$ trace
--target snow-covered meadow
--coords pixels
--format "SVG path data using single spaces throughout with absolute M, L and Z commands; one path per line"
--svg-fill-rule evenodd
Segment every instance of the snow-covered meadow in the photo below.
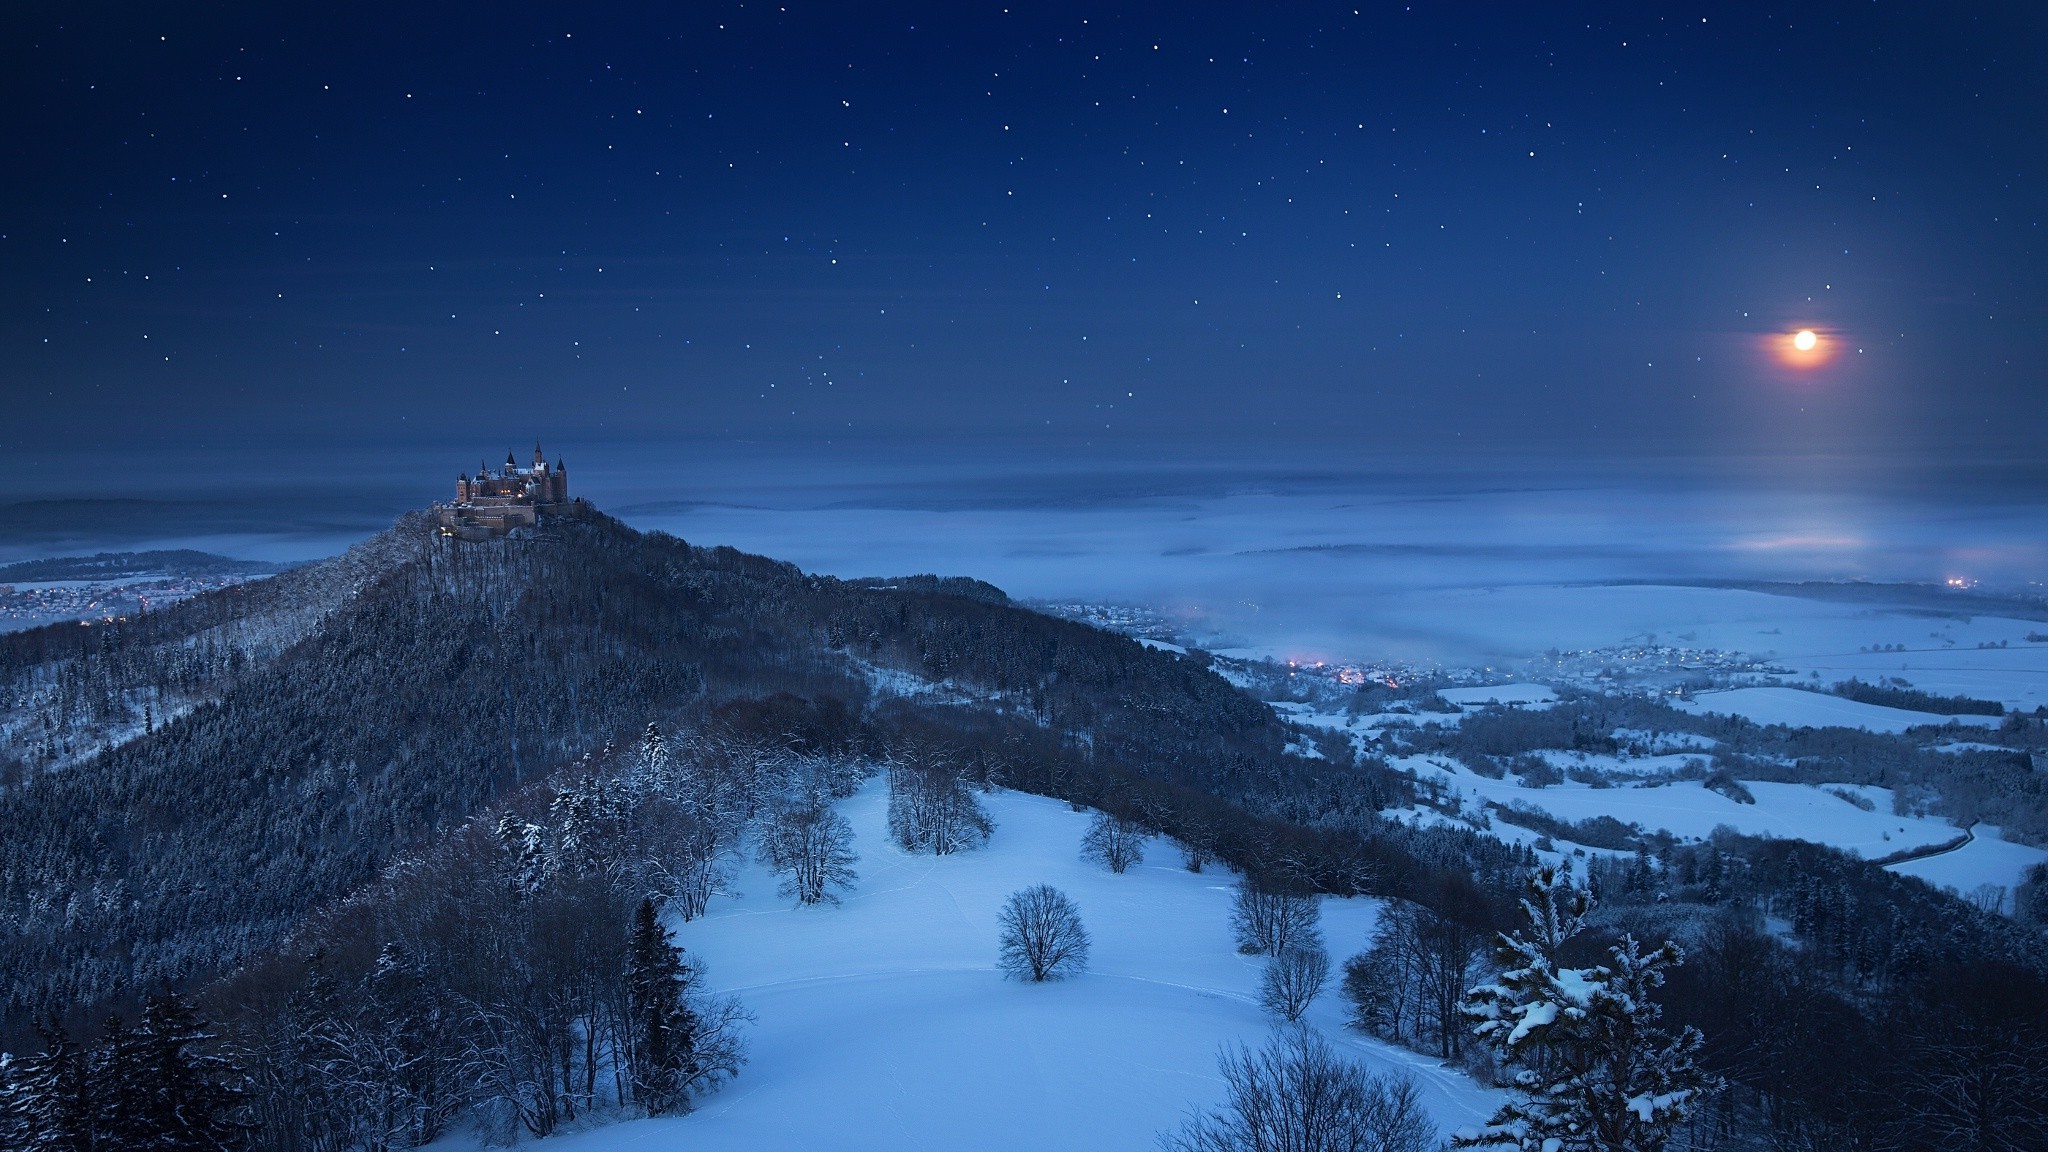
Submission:
M 1666 832 L 1683 840 L 1701 840 L 1721 826 L 1751 836 L 1803 840 L 1832 846 L 1867 859 L 1938 849 L 1963 837 L 1966 831 L 1937 816 L 1895 814 L 1892 790 L 1868 785 L 1742 782 L 1755 803 L 1741 803 L 1696 781 L 1681 780 L 1649 786 L 1626 784 L 1605 787 L 1571 782 L 1531 788 L 1511 776 L 1498 780 L 1474 773 L 1447 757 L 1415 756 L 1394 758 L 1394 765 L 1446 785 L 1475 817 L 1488 803 L 1531 808 L 1572 824 L 1604 815 L 1649 832 Z M 1995 826 L 1979 825 L 1970 830 L 1971 840 L 1955 849 L 1887 865 L 1888 869 L 1965 893 L 1987 884 L 2010 890 L 2019 884 L 2030 867 L 2048 860 L 2048 851 L 2004 840 Z M 1536 834 L 1494 818 L 1493 833 L 1516 844 L 1534 842 Z M 1597 854 L 1604 850 L 1558 841 L 1558 850 Z M 1638 765 L 1685 759 L 1674 755 L 1621 762 Z M 1409 814 L 1416 819 L 1436 823 L 1442 818 L 1433 812 Z M 1578 756 L 1580 762 L 1613 759 Z M 1852 794 L 1870 807 L 1848 800 Z M 1560 754 L 1546 755 L 1554 764 Z
M 1510 683 L 1497 685 L 1441 689 L 1435 694 L 1445 702 L 1465 708 L 1495 704 L 1523 707 L 1545 707 L 1557 700 L 1556 692 L 1543 684 Z
M 1214 1106 L 1223 1094 L 1214 1059 L 1223 1043 L 1263 1043 L 1272 1021 L 1256 1004 L 1261 960 L 1236 954 L 1228 923 L 1231 876 L 1219 868 L 1189 874 L 1169 842 L 1153 840 L 1145 862 L 1120 876 L 1078 858 L 1079 843 L 1090 816 L 1045 798 L 1005 792 L 984 798 L 997 829 L 987 848 L 944 857 L 904 854 L 885 837 L 886 788 L 877 780 L 841 806 L 856 832 L 861 882 L 837 907 L 800 908 L 776 895 L 774 878 L 752 867 L 737 880 L 743 896 L 716 900 L 706 917 L 680 926 L 677 938 L 708 967 L 711 987 L 738 995 L 758 1019 L 748 1030 L 752 1059 L 739 1078 L 685 1117 L 635 1120 L 549 1141 L 562 1152 L 633 1150 L 915 1149 L 1120 1150 L 1151 1147 L 1156 1132 L 1176 1126 L 1189 1108 Z M 995 970 L 997 910 L 1011 892 L 1044 881 L 1073 897 L 1094 940 L 1089 972 L 1075 980 L 1038 986 L 1004 980 Z M 1484 1119 L 1497 1098 L 1460 1073 L 1347 1030 L 1333 983 L 1307 1017 L 1348 1056 L 1379 1072 L 1399 1070 L 1416 1078 L 1430 1112 L 1445 1130 Z M 1363 947 L 1375 921 L 1374 901 L 1324 899 L 1323 931 L 1336 961 Z
M 1971 829 L 1972 839 L 1954 850 L 1890 865 L 1887 870 L 1917 877 L 1939 887 L 1951 888 L 1966 895 L 1986 884 L 2011 889 L 2029 868 L 2048 860 L 2048 851 L 2028 845 L 2009 842 L 2003 838 L 1998 827 L 1980 824 Z
M 1869 859 L 1955 840 L 1962 831 L 1939 817 L 1894 815 L 1890 790 L 1867 786 L 1823 786 L 1755 781 L 1743 782 L 1756 803 L 1743 804 L 1692 780 L 1649 786 L 1598 787 L 1573 781 L 1532 788 L 1509 776 L 1500 780 L 1477 774 L 1448 759 L 1430 755 L 1395 758 L 1394 765 L 1442 783 L 1467 797 L 1475 812 L 1484 802 L 1525 805 L 1571 823 L 1602 816 L 1690 840 L 1703 839 L 1723 825 L 1746 835 L 1801 839 L 1830 845 Z M 1872 806 L 1866 810 L 1827 788 L 1860 796 Z
M 1870 704 L 1820 692 L 1787 687 L 1766 686 L 1698 693 L 1692 700 L 1676 702 L 1676 706 L 1688 712 L 1737 715 L 1761 725 L 1784 725 L 1792 727 L 1836 727 L 1857 728 L 1880 733 L 1900 733 L 1912 728 L 1950 724 L 1978 728 L 1997 728 L 2003 718 L 1983 715 L 1950 716 Z

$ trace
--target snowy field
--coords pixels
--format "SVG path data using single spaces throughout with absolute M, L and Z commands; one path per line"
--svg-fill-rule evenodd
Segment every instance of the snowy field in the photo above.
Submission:
M 1978 715 L 1949 716 L 1869 704 L 1832 695 L 1789 687 L 1755 687 L 1698 693 L 1693 700 L 1675 702 L 1674 706 L 1689 712 L 1739 715 L 1761 725 L 1858 728 L 1879 733 L 1901 733 L 1910 728 L 1954 722 L 1962 726 L 1995 729 L 2003 722 L 2001 717 Z
M 633 1121 L 549 1141 L 559 1151 L 861 1149 L 1113 1150 L 1150 1149 L 1157 1132 L 1177 1125 L 1189 1106 L 1213 1106 L 1222 1096 L 1214 1056 L 1224 1042 L 1262 1043 L 1271 1026 L 1255 1000 L 1261 964 L 1235 952 L 1228 926 L 1229 874 L 1187 874 L 1168 841 L 1151 842 L 1148 862 L 1119 877 L 1077 858 L 1088 815 L 1043 798 L 1003 792 L 987 799 L 998 830 L 984 850 L 942 858 L 904 855 L 885 840 L 886 791 L 877 781 L 842 806 L 856 830 L 861 881 L 840 907 L 800 909 L 776 895 L 773 878 L 751 869 L 739 880 L 745 896 L 717 901 L 707 917 L 680 927 L 679 940 L 708 966 L 711 986 L 738 994 L 759 1019 L 748 1031 L 752 1060 L 738 1079 L 687 1117 Z M 995 970 L 997 911 L 1011 891 L 1047 881 L 1074 898 L 1095 941 L 1090 972 L 1071 982 L 1033 986 L 1002 980 Z M 1346 1054 L 1378 1071 L 1397 1069 L 1416 1077 L 1430 1111 L 1445 1130 L 1484 1119 L 1497 1097 L 1430 1060 L 1345 1031 L 1334 981 L 1309 1016 Z M 1325 900 L 1324 931 L 1336 962 L 1363 947 L 1375 919 L 1373 901 Z
M 1511 776 L 1500 781 L 1476 774 L 1449 760 L 1429 755 L 1393 759 L 1395 766 L 1449 783 L 1478 807 L 1481 800 L 1507 805 L 1518 801 L 1571 823 L 1603 815 L 1652 831 L 1663 830 L 1683 839 L 1703 839 L 1721 825 L 1749 835 L 1806 840 L 1830 845 L 1870 859 L 1905 849 L 1937 845 L 1957 838 L 1961 830 L 1939 818 L 1893 815 L 1890 790 L 1866 786 L 1828 785 L 1862 794 L 1874 804 L 1869 812 L 1815 785 L 1744 781 L 1757 803 L 1745 805 L 1694 782 L 1684 781 L 1650 787 L 1619 786 L 1602 788 L 1570 782 L 1538 788 L 1521 785 Z
M 1617 776 L 1656 776 L 1678 771 L 1701 762 L 1705 758 L 1696 751 L 1669 752 L 1630 756 L 1574 750 L 1542 749 L 1530 753 L 1561 771 L 1583 770 Z
M 1997 827 L 1979 824 L 1972 829 L 1974 839 L 1954 851 L 1887 866 L 1889 871 L 1917 877 L 1939 887 L 1951 888 L 1966 895 L 1980 885 L 1991 884 L 2010 890 L 2016 886 L 2029 868 L 2048 859 L 2048 851 L 2003 840 Z
M 1568 781 L 1543 787 L 1524 786 L 1513 774 L 1498 780 L 1477 774 L 1448 758 L 1430 755 L 1391 758 L 1392 765 L 1451 785 L 1475 816 L 1487 801 L 1509 806 L 1517 801 L 1570 823 L 1605 815 L 1649 832 L 1664 831 L 1683 839 L 1703 839 L 1722 824 L 1744 834 L 1820 842 L 1869 858 L 1948 843 L 1963 831 L 1940 817 L 1895 815 L 1891 790 L 1866 785 L 1743 782 L 1757 802 L 1745 805 L 1691 780 L 1637 787 L 1627 778 L 1659 776 L 1699 762 L 1714 743 L 1705 737 L 1617 730 L 1614 737 L 1640 745 L 1644 754 L 1624 755 L 1545 748 L 1531 753 L 1561 771 L 1592 770 L 1616 779 L 1611 787 Z M 1951 719 L 1988 726 L 1999 722 L 1993 717 L 1947 717 L 1874 706 L 1788 687 L 1702 693 L 1691 710 L 1737 713 L 1761 723 L 1830 724 L 1888 732 Z M 1974 841 L 1952 852 L 1889 867 L 1965 893 L 1984 883 L 2013 889 L 2030 866 L 2048 858 L 2048 851 L 2001 840 L 1996 829 L 1978 826 Z M 1293 701 L 1271 705 L 1288 722 L 1348 735 L 1359 754 L 1379 754 L 1369 742 L 1392 723 L 1456 723 L 1461 714 L 1347 716 Z M 1539 834 L 1495 819 L 1490 833 L 1511 843 L 1531 844 Z M 1388 815 L 1425 825 L 1447 822 L 1441 814 L 1425 809 Z M 1455 689 L 1439 694 L 1462 703 L 1465 693 L 1513 694 L 1514 685 L 1491 689 Z M 1834 793 L 1856 792 L 1873 805 L 1865 812 Z M 1946 746 L 1958 749 L 1998 747 L 1963 740 Z M 1522 706 L 1541 705 L 1541 695 L 1532 693 Z

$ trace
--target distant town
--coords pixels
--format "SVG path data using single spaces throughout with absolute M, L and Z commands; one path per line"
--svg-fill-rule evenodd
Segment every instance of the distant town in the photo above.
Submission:
M 61 621 L 110 622 L 249 579 L 251 575 L 227 575 L 124 578 L 117 580 L 79 580 L 8 584 L 0 584 L 0 631 L 13 631 Z

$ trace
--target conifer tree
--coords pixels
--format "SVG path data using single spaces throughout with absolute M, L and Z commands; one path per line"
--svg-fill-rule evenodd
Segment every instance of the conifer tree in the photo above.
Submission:
M 1524 1097 L 1504 1104 L 1484 1127 L 1463 1129 L 1452 1139 L 1455 1148 L 1509 1148 L 1524 1152 L 1660 1152 L 1692 1109 L 1720 1083 L 1693 1062 L 1704 1038 L 1690 1025 L 1673 1038 L 1655 1026 L 1661 1010 L 1650 994 L 1663 983 L 1665 970 L 1682 963 L 1682 952 L 1670 941 L 1646 955 L 1631 935 L 1610 949 L 1611 965 L 1568 969 L 1557 965 L 1560 947 L 1581 930 L 1592 899 L 1571 885 L 1568 861 L 1563 867 L 1542 866 L 1530 878 L 1522 906 L 1527 928 L 1497 937 L 1496 960 L 1502 971 L 1497 981 L 1472 988 L 1465 999 L 1464 1014 L 1479 1022 L 1473 1031 L 1515 1072 L 1514 1083 Z
M 10 1149 L 17 1148 L 25 1143 L 27 1131 L 25 1114 L 26 1099 L 19 1082 L 20 1062 L 5 1053 L 0 1053 L 0 1148 Z
M 145 1081 L 146 1063 L 139 1030 L 130 1030 L 119 1013 L 110 1015 L 102 1024 L 102 1038 L 86 1055 L 88 1100 L 92 1133 L 96 1144 L 121 1147 L 142 1146 L 147 1142 L 148 1126 L 143 1122 L 149 1102 Z
M 93 1108 L 86 1053 L 70 1039 L 62 1025 L 53 1018 L 35 1026 L 45 1048 L 41 1054 L 14 1062 L 10 1070 L 7 1106 L 11 1145 L 27 1152 L 89 1152 L 94 1146 Z
M 188 1002 L 166 985 L 145 999 L 139 1021 L 132 1031 L 112 1036 L 112 1068 L 116 1070 L 104 1095 L 120 1103 L 125 1114 L 109 1126 L 121 1147 L 173 1150 L 215 1150 L 241 1147 L 248 1130 L 240 1119 L 245 1091 L 241 1070 L 226 1058 L 206 1051 L 207 1042 L 214 1038 Z
M 649 720 L 641 738 L 640 754 L 642 762 L 648 768 L 657 771 L 667 766 L 669 757 L 666 740 L 657 722 Z
M 637 908 L 628 944 L 626 981 L 631 1021 L 631 1063 L 636 1097 L 651 1115 L 688 1110 L 687 1088 L 698 1076 L 695 1046 L 697 1022 L 685 996 L 694 976 L 668 930 L 660 923 L 651 900 L 643 900 Z

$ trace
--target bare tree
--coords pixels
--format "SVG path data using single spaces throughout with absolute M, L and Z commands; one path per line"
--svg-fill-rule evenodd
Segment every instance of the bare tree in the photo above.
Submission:
M 1438 1044 L 1438 1055 L 1445 1059 L 1460 1059 L 1465 1053 L 1465 1040 L 1469 1032 L 1463 1018 L 1464 989 L 1469 986 L 1482 955 L 1483 932 L 1468 921 L 1418 908 L 1416 917 L 1410 922 L 1422 1014 L 1433 1026 Z
M 1412 944 L 1413 935 L 1403 922 L 1413 914 L 1414 906 L 1395 900 L 1383 909 L 1369 947 L 1345 962 L 1341 991 L 1352 1007 L 1349 1025 L 1378 1037 L 1402 1044 L 1416 1038 L 1420 1009 L 1417 971 L 1421 962 Z
M 1107 813 L 1098 813 L 1083 837 L 1081 854 L 1083 859 L 1105 864 L 1112 872 L 1121 874 L 1131 866 L 1142 862 L 1144 843 L 1151 833 L 1137 822 Z
M 851 888 L 857 879 L 853 866 L 857 858 L 851 849 L 853 834 L 849 823 L 829 806 L 801 801 L 785 803 L 772 810 L 760 844 L 759 855 L 762 862 L 784 877 L 779 894 L 796 897 L 802 904 L 839 903 L 833 888 Z
M 1402 1076 L 1374 1076 L 1339 1056 L 1319 1034 L 1301 1025 L 1287 1025 L 1259 1052 L 1227 1046 L 1217 1060 L 1227 1087 L 1226 1107 L 1190 1117 L 1179 1132 L 1163 1134 L 1159 1142 L 1164 1152 L 1428 1152 L 1438 1138 L 1412 1081 Z
M 1464 993 L 1481 958 L 1482 932 L 1470 923 L 1442 915 L 1411 902 L 1395 900 L 1383 907 L 1370 947 L 1346 961 L 1343 991 L 1353 1008 L 1351 1024 L 1382 1038 L 1416 1046 L 1432 1045 L 1445 1060 L 1464 1056 L 1467 1031 L 1462 1008 Z
M 1261 998 L 1262 1005 L 1289 1023 L 1297 1022 L 1323 989 L 1329 974 L 1329 956 L 1324 948 L 1317 944 L 1289 948 L 1269 960 L 1263 976 Z
M 668 821 L 674 834 L 664 842 L 662 851 L 649 851 L 643 861 L 646 893 L 657 895 L 686 922 L 703 915 L 712 896 L 728 893 L 733 871 L 732 841 L 737 838 L 711 820 L 679 812 Z
M 889 788 L 888 821 L 890 836 L 906 851 L 943 855 L 974 848 L 986 842 L 994 827 L 951 757 L 929 746 L 912 746 L 898 752 L 889 762 L 887 773 Z
M 1016 892 L 1006 902 L 999 916 L 999 968 L 1007 977 L 1042 982 L 1079 974 L 1086 966 L 1090 941 L 1075 903 L 1051 885 L 1041 884 Z
M 1316 896 L 1286 891 L 1253 877 L 1247 877 L 1237 885 L 1233 907 L 1232 922 L 1239 952 L 1279 956 L 1291 948 L 1321 945 L 1319 925 L 1320 905 Z
M 1175 824 L 1160 823 L 1160 827 L 1176 827 L 1177 843 L 1180 849 L 1183 863 L 1188 871 L 1198 873 L 1217 856 L 1217 829 L 1211 821 L 1198 813 L 1184 813 Z

